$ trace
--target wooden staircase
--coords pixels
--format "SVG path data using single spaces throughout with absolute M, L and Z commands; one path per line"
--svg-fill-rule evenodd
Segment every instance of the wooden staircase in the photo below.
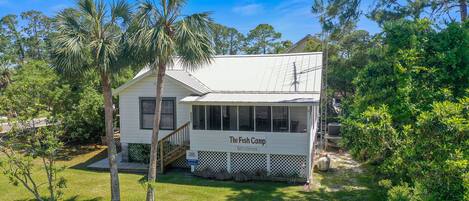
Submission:
M 190 122 L 187 122 L 160 140 L 158 146 L 158 163 L 159 169 L 158 167 L 160 173 L 164 173 L 165 166 L 171 165 L 170 164 L 186 154 L 186 152 L 189 148 L 189 128 Z

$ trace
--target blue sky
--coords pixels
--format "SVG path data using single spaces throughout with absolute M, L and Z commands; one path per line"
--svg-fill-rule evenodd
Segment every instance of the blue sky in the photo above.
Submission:
M 320 32 L 320 27 L 317 18 L 311 14 L 310 9 L 313 0 L 189 0 L 184 12 L 187 14 L 208 11 L 212 12 L 212 18 L 218 23 L 238 29 L 241 33 L 246 33 L 260 23 L 267 23 L 273 25 L 276 30 L 282 33 L 282 40 L 291 40 L 295 42 L 303 37 L 307 34 L 314 34 Z M 0 0 L 0 15 L 13 14 L 17 14 L 32 9 L 41 11 L 50 16 L 54 15 L 63 8 L 74 6 L 74 0 Z M 372 33 L 378 32 L 379 28 L 375 23 L 363 17 L 358 24 L 358 29 L 364 29 Z M 363 8 L 367 9 L 368 5 L 364 3 Z M 138 2 L 135 0 L 128 0 L 132 2 Z

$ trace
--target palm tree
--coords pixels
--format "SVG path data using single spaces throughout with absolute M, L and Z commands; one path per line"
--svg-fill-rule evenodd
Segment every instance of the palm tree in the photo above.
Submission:
M 116 148 L 115 141 L 113 137 L 113 108 L 111 86 L 111 81 L 112 75 L 118 71 L 122 66 L 124 60 L 122 54 L 124 47 L 122 40 L 124 34 L 125 22 L 129 20 L 130 12 L 130 5 L 123 1 L 118 1 L 112 4 L 109 11 L 105 3 L 101 0 L 78 0 L 77 4 L 77 8 L 64 10 L 58 14 L 56 24 L 58 32 L 53 41 L 53 48 L 52 55 L 54 65 L 60 70 L 67 74 L 79 74 L 89 71 L 98 73 L 101 79 L 101 83 L 103 92 L 105 113 L 105 125 L 111 181 L 111 194 L 112 200 L 120 200 L 119 182 L 116 155 Z
M 11 83 L 12 79 L 12 70 L 8 67 L 6 63 L 0 63 L 0 90 L 1 90 L 5 88 Z
M 161 0 L 157 3 L 150 0 L 141 3 L 138 11 L 135 17 L 135 32 L 131 39 L 139 57 L 143 56 L 145 61 L 150 64 L 151 69 L 157 73 L 156 80 L 156 102 L 154 116 L 154 122 L 152 132 L 150 163 L 148 174 L 147 201 L 153 201 L 155 198 L 155 191 L 153 183 L 155 182 L 157 169 L 157 151 L 159 127 L 160 123 L 161 93 L 163 85 L 163 80 L 167 68 L 172 66 L 177 59 L 182 66 L 189 70 L 191 70 L 211 61 L 214 51 L 212 45 L 210 25 L 212 21 L 209 17 L 208 13 L 201 13 L 185 16 L 180 13 L 185 4 L 185 0 Z

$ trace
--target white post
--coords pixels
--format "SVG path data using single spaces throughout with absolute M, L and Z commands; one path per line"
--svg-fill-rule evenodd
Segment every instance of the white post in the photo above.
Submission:
M 266 154 L 267 169 L 268 176 L 269 175 L 271 175 L 271 155 L 270 154 Z
M 230 152 L 227 152 L 227 163 L 226 161 L 227 165 L 227 170 L 230 174 L 231 172 L 231 161 L 230 163 L 231 159 L 231 155 Z
M 313 126 L 315 126 L 311 123 L 314 121 L 312 117 L 312 113 L 313 109 L 314 106 L 310 106 L 309 108 L 308 106 L 307 118 L 307 122 L 308 138 L 308 149 L 307 153 L 308 153 L 307 157 L 307 161 L 306 178 L 309 184 L 312 173 L 311 171 L 312 169 L 312 150 L 314 145 L 313 142 L 314 139 L 312 138 L 314 135 L 313 130 Z

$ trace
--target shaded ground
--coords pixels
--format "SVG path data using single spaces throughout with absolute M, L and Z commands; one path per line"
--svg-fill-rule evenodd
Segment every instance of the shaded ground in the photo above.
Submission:
M 328 200 L 384 200 L 385 198 L 382 189 L 377 185 L 378 181 L 367 167 L 355 161 L 348 153 L 332 152 L 326 152 L 331 159 L 331 169 L 326 172 L 316 172 L 313 176 L 314 183 L 312 188 L 317 191 L 322 195 L 321 199 Z
M 314 174 L 314 183 L 312 188 L 309 192 L 303 185 L 274 182 L 258 182 L 238 183 L 230 181 L 216 181 L 203 179 L 195 177 L 185 171 L 177 170 L 170 171 L 166 174 L 159 176 L 157 186 L 157 200 L 229 200 L 234 201 L 243 200 L 382 200 L 383 198 L 371 174 L 359 164 L 355 162 L 346 154 L 331 155 L 333 169 L 328 172 Z M 67 188 L 65 192 L 65 200 L 92 200 L 96 201 L 109 200 L 109 173 L 101 171 L 95 171 L 84 168 L 88 164 L 103 158 L 106 154 L 104 147 L 85 146 L 81 147 L 70 148 L 65 152 L 64 157 L 60 164 L 67 167 L 63 175 L 68 181 Z M 132 173 L 120 173 L 120 180 L 122 200 L 144 200 L 145 190 L 137 181 L 144 175 Z M 0 173 L 0 200 L 4 201 L 17 200 L 31 200 L 31 195 L 21 187 L 16 187 L 8 183 L 8 179 Z M 45 181 L 44 174 L 37 169 L 35 173 L 37 178 Z

